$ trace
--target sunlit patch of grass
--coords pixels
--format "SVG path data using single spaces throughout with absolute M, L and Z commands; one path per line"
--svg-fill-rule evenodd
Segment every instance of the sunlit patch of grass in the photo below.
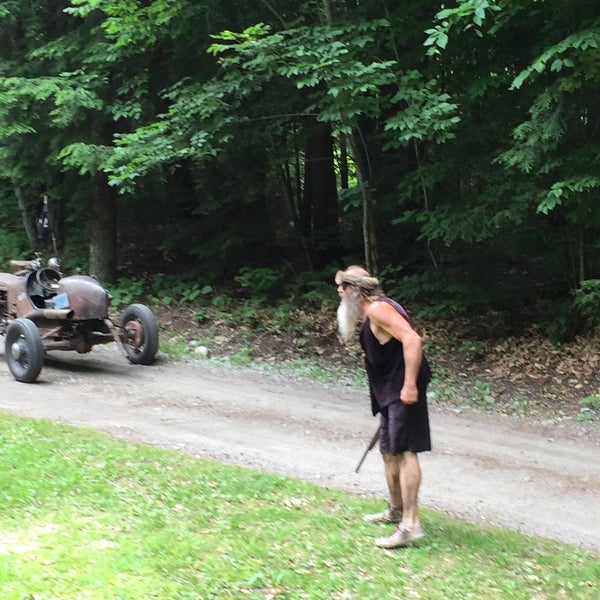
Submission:
M 169 356 L 176 359 L 180 359 L 190 354 L 190 347 L 187 341 L 181 337 L 176 335 L 162 335 L 159 339 L 159 350 Z
M 592 600 L 599 596 L 600 567 L 597 555 L 574 547 L 471 524 L 424 508 L 422 518 L 428 536 L 412 548 L 387 552 L 375 547 L 372 539 L 390 529 L 362 522 L 361 515 L 379 508 L 380 501 L 319 487 L 288 478 L 220 464 L 153 447 L 122 442 L 94 432 L 2 415 L 0 445 L 0 585 L 3 600 L 74 598 L 109 599 L 299 599 L 363 599 L 367 598 L 488 599 L 574 598 Z

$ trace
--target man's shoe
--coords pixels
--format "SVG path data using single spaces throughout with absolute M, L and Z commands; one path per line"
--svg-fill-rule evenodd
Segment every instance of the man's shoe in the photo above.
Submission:
M 399 523 L 402 518 L 402 512 L 400 509 L 389 506 L 381 512 L 372 514 L 368 514 L 363 517 L 365 521 L 372 523 L 379 523 L 383 522 L 392 523 Z
M 407 529 L 401 522 L 396 528 L 393 534 L 387 537 L 383 537 L 375 539 L 375 543 L 378 547 L 391 549 L 406 546 L 424 537 L 425 534 L 422 528 L 419 526 L 411 530 Z

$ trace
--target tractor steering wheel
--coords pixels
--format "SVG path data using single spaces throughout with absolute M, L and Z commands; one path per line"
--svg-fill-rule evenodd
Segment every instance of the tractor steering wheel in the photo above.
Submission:
M 40 268 L 36 273 L 36 279 L 42 288 L 47 291 L 52 293 L 56 293 L 59 287 L 58 281 L 59 281 L 61 277 L 59 273 L 55 270 L 50 268 Z

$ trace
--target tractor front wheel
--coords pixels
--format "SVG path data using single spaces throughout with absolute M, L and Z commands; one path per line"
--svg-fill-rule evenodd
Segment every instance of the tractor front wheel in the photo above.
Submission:
M 20 318 L 11 322 L 7 329 L 5 339 L 5 355 L 9 369 L 16 380 L 25 383 L 30 383 L 36 380 L 40 373 L 44 362 L 44 347 L 37 327 L 30 319 Z

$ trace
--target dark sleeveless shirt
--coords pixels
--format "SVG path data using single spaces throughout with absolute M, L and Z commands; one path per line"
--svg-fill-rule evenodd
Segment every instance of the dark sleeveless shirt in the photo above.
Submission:
M 360 341 L 365 357 L 365 364 L 369 382 L 372 412 L 375 416 L 381 409 L 400 399 L 400 391 L 404 383 L 405 367 L 402 343 L 393 337 L 384 344 L 380 343 L 371 330 L 368 317 L 363 324 L 360 331 Z M 430 368 L 424 355 L 417 380 L 417 386 L 420 399 L 425 395 L 427 385 L 432 377 Z M 385 296 L 380 296 L 377 301 L 382 301 L 389 304 L 404 318 L 410 323 L 409 317 L 404 309 L 394 300 Z

